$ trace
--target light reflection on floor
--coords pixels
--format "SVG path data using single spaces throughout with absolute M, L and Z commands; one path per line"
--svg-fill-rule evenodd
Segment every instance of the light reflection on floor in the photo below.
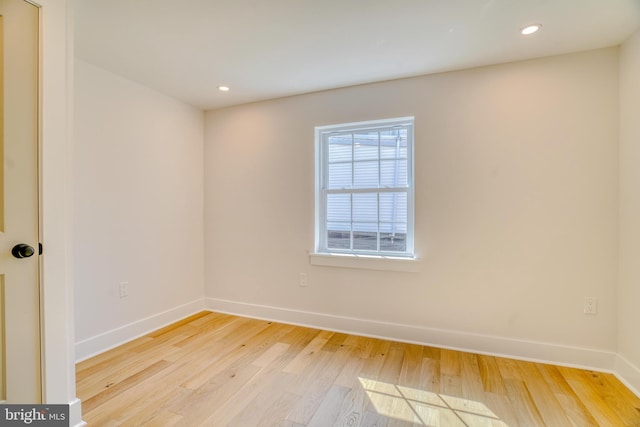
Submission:
M 378 413 L 387 417 L 398 419 L 420 425 L 438 427 L 490 426 L 501 427 L 508 427 L 500 418 L 482 403 L 452 396 L 445 395 L 403 386 L 359 377 L 360 382 L 370 401 Z

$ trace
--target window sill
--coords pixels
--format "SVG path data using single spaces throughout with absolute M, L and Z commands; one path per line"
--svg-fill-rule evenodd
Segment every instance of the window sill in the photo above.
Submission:
M 417 258 L 408 258 L 381 256 L 357 255 L 347 254 L 309 253 L 310 265 L 373 270 L 406 272 L 415 273 L 420 272 L 420 260 Z

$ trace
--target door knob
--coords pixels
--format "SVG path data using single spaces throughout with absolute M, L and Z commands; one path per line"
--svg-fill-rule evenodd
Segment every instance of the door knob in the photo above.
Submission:
M 16 244 L 12 249 L 12 255 L 16 258 L 26 258 L 30 257 L 34 255 L 35 251 L 33 247 L 26 244 Z

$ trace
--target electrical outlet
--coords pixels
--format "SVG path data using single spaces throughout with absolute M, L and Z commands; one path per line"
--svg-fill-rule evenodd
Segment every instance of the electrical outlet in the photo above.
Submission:
M 585 297 L 584 304 L 584 313 L 587 314 L 597 314 L 597 299 L 594 297 Z
M 299 286 L 303 287 L 307 287 L 308 285 L 308 280 L 307 273 L 299 273 Z
M 124 298 L 128 296 L 128 287 L 129 283 L 127 282 L 123 282 L 119 284 L 119 296 L 120 298 Z

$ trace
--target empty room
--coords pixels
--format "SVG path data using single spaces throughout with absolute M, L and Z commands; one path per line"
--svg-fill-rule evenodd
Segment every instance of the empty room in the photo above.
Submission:
M 40 314 L 40 403 L 69 404 L 71 425 L 290 426 L 640 426 L 640 248 L 640 1 L 634 0 L 371 0 L 367 1 L 67 0 L 54 5 L 41 1 L 42 83 Z M 7 393 L 14 387 L 7 367 Z

